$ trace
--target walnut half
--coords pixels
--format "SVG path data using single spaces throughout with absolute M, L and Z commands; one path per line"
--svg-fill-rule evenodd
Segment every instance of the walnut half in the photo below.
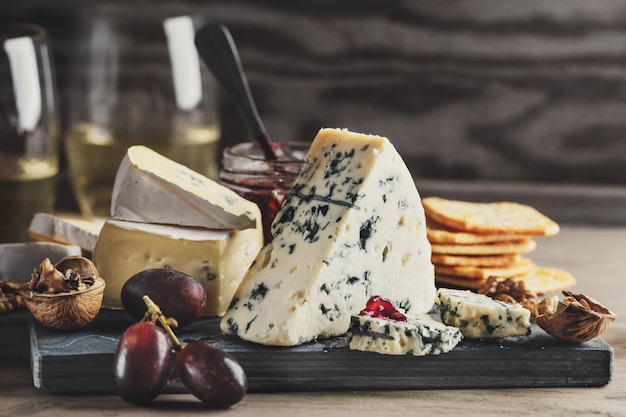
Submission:
M 616 318 L 615 314 L 595 300 L 581 293 L 575 293 L 568 291 L 562 291 L 563 295 L 566 297 L 563 301 L 559 301 L 556 311 L 544 313 L 536 317 L 537 324 L 549 334 L 556 338 L 576 343 L 588 341 L 601 334 L 607 327 Z
M 72 330 L 84 327 L 94 319 L 101 307 L 105 285 L 104 279 L 99 276 L 96 267 L 89 259 L 79 256 L 72 256 L 61 259 L 54 267 L 47 258 L 41 263 L 39 272 L 33 272 L 28 288 L 21 291 L 22 298 L 28 309 L 39 322 L 49 327 L 61 330 Z

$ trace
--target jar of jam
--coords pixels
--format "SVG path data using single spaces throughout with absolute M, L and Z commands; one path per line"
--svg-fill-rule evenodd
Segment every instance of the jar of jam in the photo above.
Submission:
M 255 142 L 245 142 L 227 148 L 223 151 L 221 168 L 218 177 L 218 182 L 236 192 L 243 197 L 256 203 L 261 209 L 265 243 L 269 243 L 272 239 L 270 227 L 275 216 L 281 207 L 302 167 L 310 146 L 310 142 L 278 142 L 285 156 L 278 160 L 271 160 L 265 159 L 261 147 Z

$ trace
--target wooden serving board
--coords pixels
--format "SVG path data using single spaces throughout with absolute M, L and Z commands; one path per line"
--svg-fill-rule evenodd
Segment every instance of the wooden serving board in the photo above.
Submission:
M 558 341 L 533 324 L 531 336 L 494 341 L 464 340 L 451 352 L 437 356 L 394 356 L 349 350 L 344 337 L 318 341 L 291 348 L 263 346 L 243 341 L 236 337 L 220 335 L 218 319 L 205 319 L 177 331 L 182 342 L 205 340 L 232 354 L 240 363 L 246 372 L 250 392 L 358 390 L 448 389 L 453 388 L 562 387 L 602 386 L 612 381 L 613 349 L 599 337 L 583 344 L 574 344 Z M 36 387 L 47 391 L 63 393 L 113 393 L 113 357 L 120 335 L 133 321 L 124 311 L 103 310 L 92 324 L 82 330 L 68 333 L 48 329 L 38 323 L 32 323 L 30 336 L 33 379 Z M 167 387 L 168 392 L 181 392 L 185 389 L 179 383 Z

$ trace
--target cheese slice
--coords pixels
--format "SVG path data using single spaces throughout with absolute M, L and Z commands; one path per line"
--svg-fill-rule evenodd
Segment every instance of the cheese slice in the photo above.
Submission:
M 434 271 L 431 261 L 431 248 L 426 236 L 425 218 L 419 195 L 411 175 L 402 159 L 388 139 L 377 136 L 359 134 L 337 129 L 322 129 L 313 142 L 302 170 L 272 225 L 273 241 L 262 249 L 238 290 L 231 306 L 220 322 L 223 331 L 260 344 L 290 346 L 300 344 L 317 338 L 345 334 L 349 327 L 351 315 L 356 314 L 373 293 L 389 299 L 400 309 L 411 314 L 428 312 L 433 305 L 435 296 Z
M 111 217 L 116 219 L 148 223 L 166 224 L 207 228 L 212 229 L 234 229 L 241 230 L 255 227 L 259 213 L 256 204 L 241 197 L 233 191 L 180 164 L 173 161 L 144 146 L 137 145 L 129 148 L 117 171 L 112 194 Z
M 483 338 L 501 338 L 515 336 L 528 336 L 531 332 L 530 311 L 519 304 L 511 305 L 491 298 L 483 294 L 477 294 L 468 290 L 462 290 L 443 288 L 439 288 L 437 292 L 436 304 L 441 316 L 442 322 L 447 325 L 458 327 L 466 338 L 478 339 Z
M 64 244 L 72 244 L 81 247 L 83 253 L 90 254 L 92 253 L 100 231 L 104 223 L 104 219 L 98 219 L 88 220 L 76 215 L 68 214 L 52 214 L 39 212 L 35 214 L 29 226 L 28 232 L 30 237 L 36 240 L 53 242 Z
M 150 224 L 109 219 L 105 223 L 101 231 L 94 250 L 93 260 L 100 274 L 106 281 L 103 306 L 111 308 L 123 308 L 120 297 L 121 289 L 125 282 L 136 273 L 147 269 L 168 267 L 190 275 L 203 284 L 209 298 L 203 315 L 216 316 L 223 314 L 230 302 L 243 276 L 261 247 L 263 239 L 259 216 L 257 227 L 240 231 L 234 230 L 228 231 Z
M 422 314 L 414 317 L 409 317 L 407 322 L 400 322 L 383 318 L 358 315 L 353 315 L 347 337 L 350 349 L 383 354 L 396 355 L 412 354 L 414 356 L 437 355 L 451 351 L 463 338 L 461 331 L 456 327 L 446 325 L 433 319 L 429 314 Z

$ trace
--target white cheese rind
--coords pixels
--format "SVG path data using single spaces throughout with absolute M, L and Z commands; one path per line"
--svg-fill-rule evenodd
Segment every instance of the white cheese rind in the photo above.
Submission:
M 399 322 L 375 317 L 356 315 L 352 316 L 350 328 L 348 334 L 349 348 L 355 350 L 380 353 L 380 354 L 399 355 L 411 354 L 415 356 L 437 355 L 451 351 L 463 338 L 462 334 L 458 328 L 446 325 L 433 319 L 430 315 L 425 314 L 409 318 L 409 322 Z
M 511 305 L 493 299 L 483 294 L 477 294 L 468 290 L 461 290 L 441 288 L 437 292 L 436 304 L 441 316 L 442 322 L 448 325 L 458 327 L 466 338 L 478 339 L 483 338 L 502 338 L 512 336 L 525 336 L 531 333 L 530 311 L 519 304 Z
M 166 224 L 217 229 L 233 229 L 240 230 L 256 227 L 256 221 L 260 216 L 260 212 L 256 204 L 241 197 L 233 191 L 180 164 L 173 161 L 144 146 L 137 145 L 129 148 L 118 169 L 112 194 L 111 209 L 111 217 L 116 219 L 148 223 Z
M 373 293 L 388 298 L 403 311 L 413 314 L 429 312 L 435 297 L 434 274 L 430 245 L 426 237 L 425 217 L 419 194 L 408 169 L 391 143 L 384 137 L 357 134 L 337 129 L 322 129 L 313 142 L 303 169 L 272 225 L 273 241 L 264 247 L 245 277 L 221 323 L 222 330 L 253 342 L 270 345 L 293 346 L 315 339 L 345 334 L 349 327 L 351 314 L 356 314 Z
M 104 223 L 104 219 L 87 220 L 78 216 L 67 214 L 67 215 L 43 213 L 36 213 L 31 221 L 28 231 L 30 236 L 34 239 L 48 241 L 65 244 L 72 244 L 81 247 L 84 252 L 88 253 L 92 253 L 100 231 Z
M 93 260 L 100 274 L 107 281 L 102 304 L 110 308 L 123 308 L 120 296 L 122 286 L 131 276 L 146 269 L 168 267 L 190 275 L 200 282 L 206 290 L 208 298 L 204 312 L 205 316 L 218 316 L 224 313 L 244 275 L 264 242 L 260 222 L 256 228 L 239 231 L 226 231 L 139 223 L 109 219 L 103 226 L 94 251 Z
M 0 279 L 5 280 L 14 280 L 22 282 L 30 281 L 32 272 L 39 267 L 45 258 L 49 258 L 54 265 L 63 258 L 67 256 L 80 256 L 82 253 L 81 248 L 75 245 L 70 245 L 48 242 L 28 242 L 26 243 L 10 243 L 0 244 Z

